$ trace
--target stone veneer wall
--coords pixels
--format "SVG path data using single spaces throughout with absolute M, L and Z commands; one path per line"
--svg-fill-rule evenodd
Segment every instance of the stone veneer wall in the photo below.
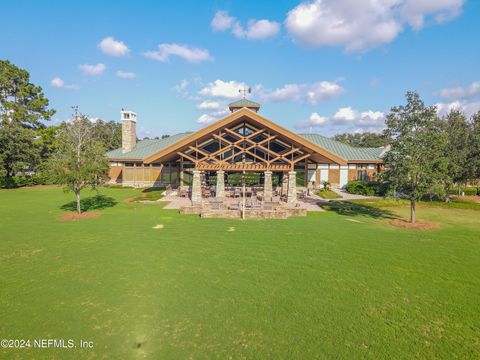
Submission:
M 136 121 L 122 120 L 122 152 L 125 153 L 131 151 L 136 145 Z
M 265 171 L 264 174 L 264 197 L 267 198 L 271 198 L 272 196 L 272 172 L 270 171 Z
M 225 172 L 223 171 L 217 171 L 216 193 L 216 195 L 217 198 L 221 198 L 225 197 L 225 185 L 224 187 L 225 179 Z
M 192 188 L 191 199 L 193 204 L 201 203 L 202 201 L 201 180 L 200 176 L 201 172 L 197 170 L 193 170 Z
M 288 173 L 288 184 L 287 199 L 287 203 L 295 203 L 297 199 L 296 186 L 296 171 L 292 171 Z

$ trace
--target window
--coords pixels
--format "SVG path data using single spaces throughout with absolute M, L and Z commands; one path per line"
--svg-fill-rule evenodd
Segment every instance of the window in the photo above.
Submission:
M 359 170 L 357 173 L 357 178 L 358 180 L 367 181 L 368 179 L 367 171 L 365 170 Z

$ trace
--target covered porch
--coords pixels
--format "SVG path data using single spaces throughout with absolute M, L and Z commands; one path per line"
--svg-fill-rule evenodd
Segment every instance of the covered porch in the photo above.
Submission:
M 309 175 L 314 173 L 319 163 L 345 164 L 344 160 L 250 110 L 244 108 L 221 120 L 156 153 L 145 159 L 145 164 L 156 163 L 178 163 L 178 196 L 190 200 L 190 204 L 181 208 L 182 213 L 196 213 L 206 217 L 215 217 L 224 214 L 239 214 L 243 218 L 247 218 L 249 213 L 253 215 L 272 216 L 276 213 L 283 217 L 282 213 L 291 214 L 306 214 L 306 210 L 298 200 L 307 197 L 311 189 Z

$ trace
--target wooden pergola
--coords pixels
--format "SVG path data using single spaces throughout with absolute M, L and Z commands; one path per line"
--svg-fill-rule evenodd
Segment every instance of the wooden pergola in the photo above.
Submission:
M 223 119 L 194 133 L 169 147 L 165 148 L 145 159 L 145 164 L 153 163 L 178 162 L 180 167 L 180 180 L 184 171 L 192 171 L 193 175 L 192 192 L 192 201 L 201 201 L 200 178 L 200 172 L 215 171 L 218 175 L 217 187 L 222 188 L 224 172 L 264 172 L 265 189 L 271 189 L 271 172 L 280 172 L 284 175 L 288 175 L 288 197 L 293 202 L 296 195 L 295 182 L 295 168 L 303 161 L 306 169 L 309 162 L 314 163 L 331 163 L 345 165 L 346 161 L 290 131 L 276 124 L 247 108 L 242 108 Z M 221 188 L 219 194 L 223 193 Z

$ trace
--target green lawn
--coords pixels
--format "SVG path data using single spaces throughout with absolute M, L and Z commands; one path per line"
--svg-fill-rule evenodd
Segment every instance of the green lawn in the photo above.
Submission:
M 474 359 L 480 356 L 480 210 L 433 207 L 418 207 L 418 218 L 440 223 L 441 229 L 423 232 L 390 227 L 388 218 L 408 215 L 408 207 L 371 208 L 372 204 L 359 204 L 347 209 L 339 207 L 305 217 L 266 221 L 242 221 L 179 216 L 175 210 L 162 210 L 162 203 L 125 203 L 123 199 L 138 196 L 141 191 L 130 189 L 103 189 L 101 198 L 88 200 L 89 209 L 102 212 L 102 217 L 77 221 L 58 221 L 56 217 L 70 207 L 73 196 L 55 188 L 38 187 L 0 191 L 0 338 L 23 339 L 54 338 L 95 341 L 94 349 L 0 349 L 0 358 L 11 359 L 174 359 L 253 358 L 330 359 L 379 358 Z M 86 191 L 84 197 L 95 195 Z
M 317 195 L 324 199 L 340 199 L 343 197 L 337 193 L 336 192 L 331 190 L 327 190 L 323 189 L 324 190 L 320 190 L 316 191 L 316 195 Z

